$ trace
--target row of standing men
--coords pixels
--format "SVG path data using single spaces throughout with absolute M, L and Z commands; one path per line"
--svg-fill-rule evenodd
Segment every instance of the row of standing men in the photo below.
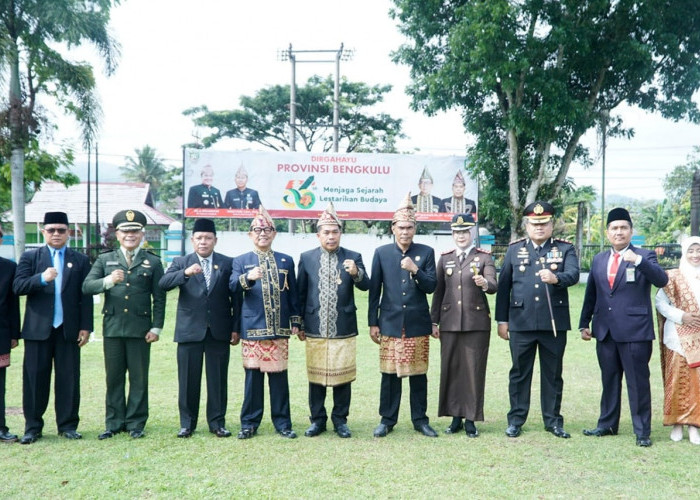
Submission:
M 26 252 L 13 272 L 12 286 L 3 286 L 3 304 L 10 319 L 5 326 L 14 348 L 19 336 L 18 295 L 28 296 L 24 323 L 23 406 L 26 428 L 20 442 L 27 445 L 42 437 L 43 415 L 48 404 L 52 360 L 55 367 L 56 422 L 60 436 L 78 440 L 80 348 L 87 343 L 92 329 L 92 294 L 104 293 L 104 354 L 107 386 L 105 429 L 98 437 L 105 440 L 125 431 L 133 438 L 142 438 L 148 414 L 148 371 L 151 343 L 158 340 L 164 323 L 166 290 L 180 288 L 176 324 L 180 427 L 177 437 L 188 438 L 197 428 L 202 370 L 206 358 L 207 400 L 206 416 L 209 430 L 218 437 L 226 437 L 227 378 L 230 346 L 241 342 L 245 382 L 239 439 L 255 436 L 264 412 L 264 375 L 268 375 L 271 415 L 275 430 L 285 438 L 296 438 L 290 415 L 287 369 L 289 335 L 305 339 L 311 424 L 304 434 L 313 438 L 326 430 L 328 417 L 325 407 L 326 387 L 333 387 L 332 423 L 338 437 L 351 437 L 347 423 L 355 365 L 357 322 L 353 289 L 369 290 L 368 321 L 371 339 L 379 345 L 381 384 L 379 411 L 381 419 L 373 434 L 384 438 L 397 424 L 403 378 L 409 378 L 411 418 L 415 430 L 429 437 L 437 436 L 427 417 L 427 374 L 430 335 L 441 340 L 441 368 L 438 416 L 454 417 L 446 433 L 464 431 L 469 438 L 480 435 L 474 423 L 483 420 L 484 387 L 491 318 L 486 293 L 496 293 L 496 315 L 499 336 L 510 343 L 512 365 L 509 375 L 510 408 L 506 436 L 517 438 L 528 416 L 534 357 L 539 349 L 542 391 L 541 401 L 545 430 L 560 438 L 568 438 L 560 411 L 563 387 L 562 362 L 570 322 L 567 288 L 578 282 L 578 260 L 570 242 L 552 238 L 553 206 L 540 200 L 525 207 L 524 220 L 528 238 L 510 244 L 498 282 L 490 254 L 473 246 L 471 214 L 454 215 L 451 227 L 456 247 L 442 254 L 436 268 L 433 248 L 413 242 L 416 223 L 414 208 L 408 196 L 395 213 L 391 225 L 396 242 L 376 249 L 369 278 L 359 253 L 340 247 L 341 224 L 331 204 L 318 221 L 319 248 L 301 254 L 297 274 L 292 257 L 272 250 L 275 225 L 262 206 L 248 231 L 255 250 L 231 259 L 214 251 L 217 233 L 212 220 L 197 219 L 192 236 L 193 253 L 176 259 L 165 274 L 158 257 L 139 248 L 147 218 L 132 209 L 118 213 L 113 221 L 121 248 L 101 254 L 91 268 L 86 256 L 66 248 L 68 221 L 64 212 L 47 212 L 42 230 L 48 246 Z M 613 209 L 608 215 L 608 235 L 613 249 L 595 256 L 579 324 L 583 340 L 591 339 L 589 325 L 592 318 L 603 385 L 599 424 L 583 434 L 600 436 L 618 433 L 622 373 L 626 373 L 636 444 L 649 447 L 651 408 L 648 365 L 653 338 L 649 285 L 665 286 L 666 274 L 657 264 L 654 253 L 630 246 L 632 223 L 626 209 Z M 4 423 L 4 368 L 0 368 L 2 386 L 1 441 L 16 440 Z M 127 372 L 130 392 L 124 391 Z M 433 293 L 431 308 L 426 295 Z

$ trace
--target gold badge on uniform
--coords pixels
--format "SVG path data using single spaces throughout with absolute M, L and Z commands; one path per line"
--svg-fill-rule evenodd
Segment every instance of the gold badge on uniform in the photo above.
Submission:
M 553 270 L 557 270 L 558 267 L 556 263 L 555 265 L 554 263 L 550 265 L 550 268 Z
M 447 268 L 446 271 L 445 270 L 447 276 L 452 276 L 453 272 L 453 268 Z
M 525 272 L 525 267 L 524 265 L 520 265 L 519 268 L 519 269 L 521 272 Z
M 127 220 L 127 221 L 131 222 L 134 220 L 135 216 L 134 212 L 132 210 L 128 210 L 125 215 Z
M 218 270 L 219 268 L 219 266 L 215 264 L 214 267 L 215 270 Z

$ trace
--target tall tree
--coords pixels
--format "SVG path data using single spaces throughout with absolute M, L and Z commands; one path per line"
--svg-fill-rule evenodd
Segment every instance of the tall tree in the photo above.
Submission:
M 126 159 L 127 166 L 120 167 L 122 177 L 129 182 L 140 182 L 149 184 L 151 197 L 155 206 L 160 199 L 161 190 L 171 177 L 175 176 L 175 171 L 167 167 L 162 159 L 157 154 L 156 150 L 148 145 L 145 145 L 142 149 L 135 148 L 136 158 L 128 157 Z
M 111 6 L 119 4 L 119 0 L 0 0 L 0 69 L 2 76 L 0 83 L 7 82 L 6 125 L 9 132 L 13 218 L 16 256 L 24 251 L 25 239 L 25 153 L 32 141 L 42 133 L 51 134 L 47 130 L 41 131 L 37 126 L 41 112 L 36 100 L 41 94 L 53 100 L 68 114 L 74 116 L 81 126 L 84 141 L 89 144 L 96 134 L 100 108 L 94 93 L 95 81 L 92 68 L 88 63 L 69 60 L 65 54 L 73 48 L 87 43 L 95 47 L 104 61 L 107 74 L 115 70 L 118 47 L 107 31 Z
M 259 90 L 252 96 L 241 96 L 240 109 L 216 111 L 211 111 L 204 105 L 188 109 L 183 113 L 192 117 L 195 125 L 213 130 L 212 134 L 202 139 L 203 146 L 208 147 L 224 138 L 236 138 L 259 144 L 277 151 L 291 149 L 288 134 L 290 91 L 290 85 L 273 85 Z M 361 82 L 350 82 L 343 78 L 340 83 L 339 112 L 339 149 L 348 152 L 396 152 L 395 140 L 405 137 L 401 130 L 401 121 L 384 113 L 370 114 L 370 108 L 382 102 L 386 93 L 391 90 L 391 85 L 371 86 Z M 311 77 L 305 85 L 298 87 L 296 91 L 297 111 L 296 135 L 306 151 L 316 150 L 329 151 L 333 144 L 332 126 L 334 85 L 332 77 L 323 78 L 317 75 Z
M 700 86 L 700 4 L 695 0 L 586 0 L 456 0 L 452 1 L 394 0 L 396 8 L 391 12 L 409 41 L 395 52 L 395 61 L 410 66 L 413 82 L 408 89 L 414 108 L 430 113 L 451 108 L 461 108 L 466 129 L 477 138 L 470 152 L 472 171 L 507 185 L 508 199 L 492 207 L 482 204 L 487 219 L 503 217 L 500 205 L 510 209 L 511 234 L 516 235 L 522 208 L 536 198 L 557 199 L 565 185 L 572 160 L 590 163 L 579 141 L 584 133 L 605 118 L 608 134 L 626 134 L 619 117 L 607 115 L 623 102 L 663 114 L 665 118 L 699 120 L 700 110 L 691 97 Z

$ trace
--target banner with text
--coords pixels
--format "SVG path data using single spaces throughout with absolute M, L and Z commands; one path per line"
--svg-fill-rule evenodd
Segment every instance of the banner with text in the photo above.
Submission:
M 187 149 L 185 153 L 184 176 L 184 192 L 186 196 L 185 217 L 252 218 L 260 205 L 264 205 L 272 217 L 302 219 L 317 218 L 331 201 L 341 219 L 369 220 L 391 220 L 394 212 L 409 191 L 416 207 L 418 221 L 450 221 L 453 213 L 472 212 L 476 218 L 478 189 L 476 181 L 470 178 L 464 169 L 465 157 L 385 154 L 375 153 L 325 153 L 226 151 Z

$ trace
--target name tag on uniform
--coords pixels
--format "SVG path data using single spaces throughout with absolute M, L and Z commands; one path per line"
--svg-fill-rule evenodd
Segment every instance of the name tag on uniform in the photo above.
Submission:
M 629 283 L 634 283 L 635 281 L 635 267 L 633 266 L 631 267 L 626 268 L 626 282 Z
M 110 266 L 119 265 L 119 261 L 107 261 L 105 265 Z

